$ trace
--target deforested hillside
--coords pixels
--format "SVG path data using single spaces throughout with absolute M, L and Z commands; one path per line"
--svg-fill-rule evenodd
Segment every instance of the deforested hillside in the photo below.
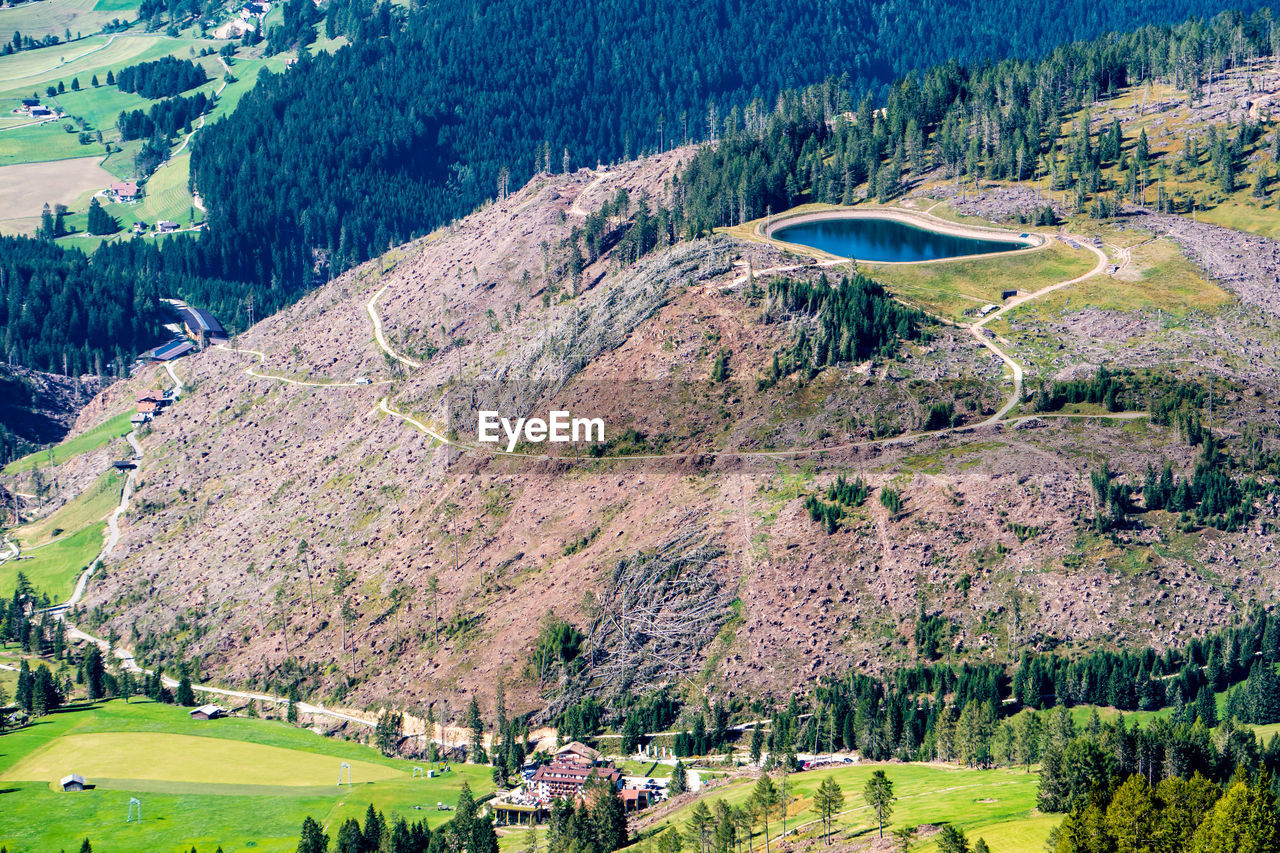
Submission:
M 1051 300 L 1102 286 L 1150 301 L 1149 273 L 1171 274 L 1206 304 L 1167 332 L 1191 358 L 1215 344 L 1195 329 L 1263 323 L 1261 311 L 1209 282 L 1174 244 L 1108 230 L 1103 241 L 1050 227 L 1018 255 L 908 266 L 807 259 L 747 228 L 681 242 L 662 223 L 694 152 L 682 149 L 612 168 L 547 175 L 447 228 L 360 266 L 243 334 L 174 367 L 186 386 L 182 399 L 145 431 L 138 484 L 119 545 L 73 618 L 161 666 L 194 661 L 205 678 L 360 706 L 388 703 L 455 719 L 471 696 L 489 697 L 501 675 L 513 710 L 552 720 L 590 696 L 612 707 L 664 687 L 691 698 L 706 690 L 732 703 L 805 690 L 817 677 L 939 660 L 1009 662 L 1026 653 L 1175 645 L 1237 619 L 1275 583 L 1270 437 L 1252 427 L 1276 396 L 1225 365 L 1210 393 L 1209 379 L 1194 368 L 1146 363 L 1141 349 L 1112 349 L 1103 369 L 1076 345 L 1046 350 L 1021 322 L 1073 323 L 1079 307 Z M 479 442 L 476 415 L 489 406 L 520 417 L 561 408 L 602 418 L 606 440 L 586 446 Z M 941 183 L 924 183 L 891 213 L 939 226 Z M 1004 288 L 1039 295 L 982 329 L 974 309 Z M 100 412 L 139 389 L 167 384 L 163 373 L 109 389 Z M 1036 365 L 1014 395 L 1010 351 Z M 1141 323 L 1150 303 L 1114 307 Z M 1113 241 L 1127 257 L 1108 278 Z

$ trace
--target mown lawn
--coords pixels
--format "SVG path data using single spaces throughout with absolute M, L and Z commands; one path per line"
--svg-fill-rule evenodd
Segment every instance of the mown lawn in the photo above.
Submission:
M 35 37 L 52 34 L 64 39 L 65 30 L 70 30 L 74 39 L 77 34 L 89 36 L 114 19 L 130 20 L 135 19 L 140 0 L 40 0 L 40 2 L 26 2 L 0 10 L 0 32 L 9 33 L 16 31 Z
M 35 126 L 18 128 L 0 133 L 0 166 L 74 159 L 104 154 L 104 148 L 95 141 L 85 144 L 80 144 L 78 132 L 67 133 L 63 125 L 70 122 L 69 118 L 64 122 L 50 122 Z
M 137 700 L 127 704 L 118 700 L 49 716 L 27 729 L 0 735 L 0 844 L 12 850 L 77 849 L 84 838 L 112 852 L 210 850 L 293 851 L 302 819 L 309 815 L 321 821 L 332 836 L 342 819 L 361 816 L 371 801 L 379 810 L 440 825 L 452 815 L 436 809 L 436 802 L 455 803 L 464 779 L 478 796 L 492 788 L 487 768 L 462 765 L 435 779 L 412 779 L 412 762 L 384 758 L 371 748 L 329 738 L 279 722 L 244 718 L 193 722 L 184 709 Z M 53 791 L 47 779 L 78 771 L 98 788 L 74 794 Z M 336 785 L 340 761 L 353 764 L 354 786 Z M 131 797 L 142 801 L 143 821 L 124 823 Z M 97 777 L 98 769 L 117 775 Z

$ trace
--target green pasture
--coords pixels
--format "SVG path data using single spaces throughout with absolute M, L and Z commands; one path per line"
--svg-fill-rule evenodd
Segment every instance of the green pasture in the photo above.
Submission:
M 12 850 L 77 849 L 83 837 L 114 851 L 172 851 L 221 847 L 226 851 L 293 851 L 302 819 L 309 815 L 321 821 L 331 835 L 346 817 L 360 817 L 371 802 L 382 811 L 440 824 L 452 813 L 436 810 L 436 802 L 454 803 L 464 779 L 478 796 L 492 788 L 487 768 L 456 765 L 450 773 L 434 779 L 412 779 L 412 762 L 384 758 L 371 748 L 323 736 L 279 722 L 243 718 L 191 721 L 186 709 L 140 701 L 115 701 L 50 715 L 28 728 L 0 736 L 0 843 Z M 93 789 L 74 793 L 57 792 L 49 781 L 73 772 L 83 774 Z M 143 820 L 125 823 L 131 797 L 142 801 Z M 336 785 L 340 763 L 351 763 L 353 785 Z
M 14 128 L 0 133 L 0 166 L 71 159 L 104 154 L 103 146 L 94 141 L 83 145 L 79 140 L 79 131 L 68 133 L 63 126 L 72 122 L 69 120 L 50 122 L 34 126 Z
M 0 98 L 28 97 L 35 93 L 44 99 L 46 86 L 63 82 L 69 92 L 72 78 L 78 78 L 82 86 L 88 86 L 94 73 L 104 82 L 107 69 L 119 70 L 127 66 L 171 55 L 190 58 L 198 47 L 208 43 L 192 38 L 174 38 L 150 34 L 121 33 L 110 36 L 98 35 L 67 44 L 61 44 L 39 49 L 22 51 L 0 58 Z

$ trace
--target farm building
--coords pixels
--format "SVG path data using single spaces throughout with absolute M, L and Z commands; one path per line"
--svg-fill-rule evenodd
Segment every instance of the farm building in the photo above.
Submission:
M 210 720 L 217 719 L 226 715 L 225 710 L 219 706 L 214 704 L 206 704 L 190 711 L 189 714 L 192 719 L 199 720 Z
M 60 781 L 60 786 L 63 792 L 83 791 L 86 787 L 86 779 L 81 775 L 74 773 L 64 777 Z
M 46 107 L 40 106 L 34 106 L 30 108 L 29 113 L 33 118 L 49 118 L 54 115 L 53 111 Z
M 178 310 L 187 335 L 191 337 L 200 349 L 212 343 L 224 343 L 227 339 L 227 333 L 218 321 L 208 312 L 202 309 L 184 306 Z
M 150 351 L 145 355 L 152 361 L 170 361 L 188 353 L 194 349 L 194 345 L 191 341 L 184 339 L 169 342 Z
M 175 221 L 165 220 L 158 220 L 156 223 L 156 229 L 158 233 L 171 233 L 177 231 L 180 225 Z
M 109 192 L 118 202 L 131 202 L 137 200 L 139 196 L 139 188 L 136 182 L 129 181 L 113 183 L 109 188 Z

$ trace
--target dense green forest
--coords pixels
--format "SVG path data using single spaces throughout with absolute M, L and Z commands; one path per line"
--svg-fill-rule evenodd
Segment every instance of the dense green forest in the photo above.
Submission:
M 1200 737 L 1194 726 L 1211 728 L 1228 721 L 1261 725 L 1280 722 L 1280 613 L 1256 608 L 1244 623 L 1166 650 L 1098 651 L 1082 656 L 1052 651 L 1022 653 L 1012 665 L 938 662 L 956 627 L 942 615 L 920 612 L 914 636 L 921 663 L 880 678 L 857 672 L 821 681 L 803 714 L 795 697 L 786 708 L 773 708 L 768 736 L 760 743 L 780 761 L 795 753 L 855 750 L 872 760 L 954 760 L 975 766 L 1010 765 L 1041 761 L 1041 728 L 1034 729 L 1035 746 L 1017 743 L 1033 736 L 1019 729 L 1036 714 L 1083 705 L 1117 708 L 1122 712 L 1170 710 L 1144 748 L 1150 753 L 1144 761 L 1185 766 L 1177 755 L 1182 737 Z M 590 738 L 608 724 L 622 731 L 624 751 L 632 749 L 648 732 L 665 729 L 681 715 L 680 703 L 664 690 L 647 697 L 624 699 L 615 709 L 604 708 L 592 697 L 564 710 L 557 722 L 569 737 Z M 677 756 L 714 753 L 737 736 L 728 726 L 732 710 L 755 716 L 770 712 L 759 701 L 746 708 L 704 704 L 682 709 L 687 726 L 674 743 Z M 1238 764 L 1215 753 L 1195 768 L 1214 778 L 1226 779 Z M 856 482 L 846 482 L 826 495 L 832 500 L 864 500 Z M 1272 772 L 1280 770 L 1280 738 L 1257 755 Z M 1047 802 L 1046 809 L 1065 812 L 1075 799 L 1069 796 Z M 1225 714 L 1218 714 L 1216 694 L 1226 692 Z
M 681 179 L 682 219 L 688 236 L 761 217 L 805 201 L 849 204 L 865 196 L 882 201 L 893 199 L 915 178 L 937 167 L 958 181 L 1015 180 L 1049 176 L 1051 189 L 1075 193 L 1077 209 L 1107 216 L 1124 197 L 1137 201 L 1139 189 L 1157 184 L 1158 170 L 1140 136 L 1132 152 L 1121 152 L 1117 125 L 1095 130 L 1085 121 L 1065 121 L 1121 88 L 1155 80 L 1202 93 L 1210 76 L 1276 50 L 1271 13 L 1266 9 L 1249 18 L 1233 13 L 1167 28 L 1153 27 L 1060 47 L 1038 62 L 1012 60 L 966 67 L 954 61 L 895 81 L 881 104 L 833 80 L 801 91 L 784 92 L 770 110 L 760 101 L 728 116 L 721 129 L 721 144 L 702 148 Z M 1247 120 L 1229 134 L 1216 134 L 1207 154 L 1224 182 L 1240 168 L 1245 145 L 1257 137 L 1257 125 Z M 1159 196 L 1158 207 L 1186 212 L 1189 200 Z M 1102 167 L 1117 164 L 1123 177 L 1109 185 Z
M 132 266 L 92 261 L 81 252 L 64 249 L 49 242 L 15 237 L 0 237 L 0 275 L 4 283 L 4 300 L 0 304 L 0 338 L 7 358 L 35 369 L 72 375 L 87 373 L 107 375 L 123 368 L 140 349 L 159 340 L 163 312 L 155 280 L 132 275 Z M 105 258 L 125 253 L 114 251 L 101 254 Z
M 212 108 L 214 100 L 202 92 L 189 97 L 172 97 L 157 102 L 146 112 L 140 109 L 121 112 L 117 124 L 123 140 L 148 138 L 154 135 L 171 136 L 179 132 L 191 133 L 191 122 Z
M 114 76 L 115 85 L 123 92 L 135 93 L 152 100 L 173 96 L 207 82 L 208 76 L 203 67 L 190 60 L 168 56 L 155 61 L 142 63 L 124 68 Z

